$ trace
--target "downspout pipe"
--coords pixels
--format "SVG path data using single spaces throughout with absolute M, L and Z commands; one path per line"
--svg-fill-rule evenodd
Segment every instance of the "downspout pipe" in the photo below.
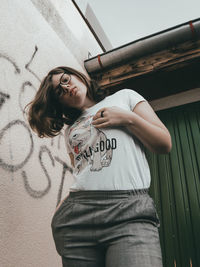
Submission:
M 103 72 L 104 70 L 108 70 L 115 66 L 119 66 L 120 65 L 141 57 L 146 55 L 161 51 L 161 50 L 168 49 L 180 43 L 183 43 L 188 41 L 192 41 L 200 39 L 200 17 L 198 19 L 191 21 L 185 23 L 174 27 L 143 38 L 139 39 L 135 41 L 119 47 L 106 52 L 91 58 L 84 61 L 84 64 L 87 71 L 91 75 L 99 72 Z

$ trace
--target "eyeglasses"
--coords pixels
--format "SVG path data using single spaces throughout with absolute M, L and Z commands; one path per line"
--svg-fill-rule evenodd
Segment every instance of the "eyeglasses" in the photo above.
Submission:
M 57 97 L 61 97 L 64 93 L 67 93 L 67 88 L 62 87 L 62 85 L 68 85 L 71 80 L 71 75 L 67 73 L 64 72 L 60 78 L 60 80 L 59 84 L 55 89 L 55 93 Z
M 60 81 L 59 85 L 66 85 L 70 82 L 71 78 L 71 75 L 67 73 L 63 73 L 60 79 Z

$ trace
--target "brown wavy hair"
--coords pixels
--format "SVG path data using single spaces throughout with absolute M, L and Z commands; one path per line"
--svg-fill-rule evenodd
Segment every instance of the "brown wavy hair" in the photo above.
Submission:
M 40 85 L 39 89 L 36 94 L 34 98 L 30 103 L 26 105 L 25 110 L 28 106 L 28 111 L 27 115 L 29 124 L 33 131 L 35 131 L 39 137 L 53 137 L 59 134 L 65 123 L 66 125 L 72 125 L 77 118 L 82 114 L 82 110 L 70 107 L 64 106 L 60 103 L 52 83 L 52 75 L 63 73 L 63 72 L 77 76 L 87 87 L 87 95 L 89 99 L 97 103 L 104 99 L 106 96 L 106 91 L 100 89 L 97 85 L 94 80 L 89 80 L 84 74 L 70 67 L 61 66 L 51 70 L 43 80 Z

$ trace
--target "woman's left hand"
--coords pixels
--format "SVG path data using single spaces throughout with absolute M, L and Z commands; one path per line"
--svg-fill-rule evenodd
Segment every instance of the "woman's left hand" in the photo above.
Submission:
M 115 126 L 124 126 L 126 123 L 127 113 L 130 113 L 130 111 L 125 110 L 115 106 L 111 107 L 106 107 L 101 109 L 94 115 L 92 123 L 96 128 L 103 128 Z
M 92 124 L 97 128 L 103 128 L 117 126 L 122 126 L 126 128 L 130 133 L 138 138 L 143 144 L 145 146 L 151 151 L 157 153 L 164 154 L 170 151 L 172 146 L 171 141 L 171 137 L 169 132 L 165 126 L 160 120 L 150 105 L 145 101 L 141 101 L 134 107 L 133 111 L 129 111 L 115 106 L 111 107 L 106 107 L 101 109 L 97 112 L 93 118 Z

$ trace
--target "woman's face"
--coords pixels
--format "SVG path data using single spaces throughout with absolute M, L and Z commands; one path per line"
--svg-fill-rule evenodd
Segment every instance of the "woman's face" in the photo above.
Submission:
M 59 100 L 61 104 L 80 109 L 83 109 L 86 101 L 87 96 L 87 89 L 86 85 L 82 82 L 80 78 L 79 78 L 75 75 L 71 75 L 63 73 L 59 73 L 61 74 L 56 74 L 52 76 L 52 81 L 55 92 L 62 91 L 62 93 L 59 97 Z

